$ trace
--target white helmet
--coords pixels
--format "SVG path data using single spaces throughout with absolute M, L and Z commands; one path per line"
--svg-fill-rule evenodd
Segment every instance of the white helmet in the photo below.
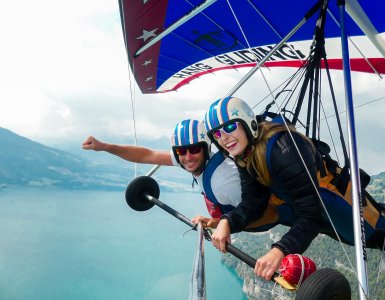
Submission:
M 247 135 L 249 142 L 251 142 L 257 136 L 258 132 L 258 126 L 255 115 L 250 106 L 244 101 L 240 99 L 233 97 L 225 97 L 227 98 L 220 99 L 214 102 L 210 107 L 208 111 L 205 116 L 204 122 L 209 138 L 218 146 L 217 142 L 212 136 L 212 132 L 232 122 L 237 121 L 241 123 Z
M 174 149 L 181 146 L 187 146 L 199 144 L 203 145 L 205 160 L 209 160 L 209 152 L 211 144 L 211 141 L 208 136 L 205 128 L 202 122 L 196 120 L 188 119 L 182 121 L 176 125 L 171 138 L 173 152 L 174 156 L 179 164 L 179 156 Z

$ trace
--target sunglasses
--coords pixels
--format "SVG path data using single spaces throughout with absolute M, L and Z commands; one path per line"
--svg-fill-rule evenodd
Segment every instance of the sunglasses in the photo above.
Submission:
M 202 145 L 193 145 L 191 146 L 186 146 L 176 147 L 175 150 L 176 154 L 180 156 L 182 156 L 186 155 L 187 151 L 191 154 L 196 154 L 200 153 L 201 149 L 202 149 Z
M 229 134 L 235 131 L 238 127 L 239 122 L 235 122 L 226 125 L 217 130 L 216 130 L 212 133 L 213 137 L 217 140 L 221 138 L 222 134 L 222 130 L 225 133 Z

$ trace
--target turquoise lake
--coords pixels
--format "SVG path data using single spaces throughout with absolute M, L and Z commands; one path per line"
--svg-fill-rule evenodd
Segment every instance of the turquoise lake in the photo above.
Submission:
M 171 300 L 190 299 L 190 282 L 196 242 L 196 231 L 188 231 L 189 227 L 156 206 L 146 212 L 137 212 L 128 207 L 124 198 L 124 192 L 110 192 L 46 190 L 42 189 L 18 190 L 7 189 L 0 192 L 0 300 L 53 300 L 57 299 L 74 300 L 100 299 Z M 208 300 L 239 299 L 247 299 L 242 292 L 242 282 L 234 272 L 221 263 L 221 255 L 209 242 L 205 241 L 206 286 Z M 161 193 L 160 200 L 190 218 L 198 214 L 207 215 L 201 195 L 190 193 Z

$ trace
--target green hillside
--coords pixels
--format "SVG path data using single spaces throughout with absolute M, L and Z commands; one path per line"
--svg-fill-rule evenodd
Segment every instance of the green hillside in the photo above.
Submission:
M 370 185 L 368 186 L 367 190 L 377 201 L 381 202 L 385 202 L 385 172 L 380 173 L 380 174 L 372 176 Z
M 134 164 L 126 162 L 118 158 L 114 157 L 116 163 L 112 165 L 96 159 L 96 154 L 106 157 L 113 156 L 107 153 L 86 152 L 89 154 L 94 154 L 89 160 L 81 156 L 69 152 L 46 146 L 16 134 L 9 130 L 0 127 L 0 190 L 10 187 L 24 187 L 76 189 L 101 190 L 124 190 L 129 182 L 135 177 L 134 170 Z M 173 172 L 166 168 L 160 170 L 156 175 L 162 190 L 173 191 L 175 190 L 192 191 L 189 176 L 188 179 L 179 177 L 180 172 L 184 173 L 180 168 L 173 168 Z M 145 166 L 144 170 L 148 169 L 153 166 Z M 138 175 L 146 174 L 139 172 Z M 79 150 L 81 141 L 79 141 Z
M 123 186 L 124 178 L 131 177 L 132 171 L 123 172 L 104 165 L 96 165 L 76 155 L 56 149 L 48 147 L 18 135 L 4 128 L 0 128 L 0 180 L 2 189 L 8 186 L 25 187 L 54 187 L 70 189 L 114 189 Z

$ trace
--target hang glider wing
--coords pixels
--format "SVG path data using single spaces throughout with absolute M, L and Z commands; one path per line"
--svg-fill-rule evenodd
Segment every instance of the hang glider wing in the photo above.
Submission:
M 129 64 L 142 93 L 155 93 L 175 90 L 194 79 L 211 72 L 230 68 L 253 67 L 302 20 L 311 8 L 316 4 L 316 0 L 276 0 L 270 1 L 258 0 L 120 0 L 120 11 Z M 383 16 L 385 9 L 385 0 L 346 0 L 347 20 L 347 33 L 350 38 L 350 50 L 351 67 L 353 71 L 369 72 L 385 74 L 385 20 Z M 317 11 L 284 45 L 263 65 L 267 67 L 299 67 L 308 55 L 318 15 Z M 342 69 L 340 44 L 339 11 L 335 0 L 330 0 L 325 31 L 327 56 L 329 60 L 329 67 L 333 69 Z

